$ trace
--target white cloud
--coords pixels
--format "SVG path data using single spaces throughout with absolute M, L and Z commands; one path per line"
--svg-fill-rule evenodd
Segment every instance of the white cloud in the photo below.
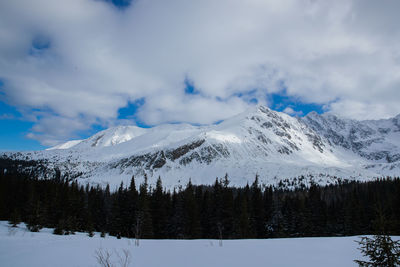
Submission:
M 196 123 L 210 123 L 242 111 L 250 104 L 238 95 L 250 92 L 261 103 L 266 103 L 265 93 L 280 92 L 282 80 L 287 86 L 287 94 L 303 101 L 329 105 L 331 112 L 355 118 L 376 118 L 393 116 L 400 112 L 400 62 L 398 1 L 347 0 L 331 1 L 292 0 L 282 1 L 249 0 L 191 1 L 136 0 L 131 7 L 121 11 L 102 1 L 82 0 L 56 1 L 48 0 L 14 1 L 0 1 L 0 78 L 5 81 L 2 90 L 8 102 L 21 110 L 25 116 L 37 122 L 29 136 L 48 144 L 68 139 L 78 132 L 89 128 L 94 122 L 109 126 L 117 123 L 118 109 L 139 98 L 145 98 L 145 103 L 139 110 L 138 117 L 146 123 L 153 124 L 172 121 L 182 121 Z M 49 49 L 29 54 L 32 42 L 38 36 L 47 39 L 50 45 Z M 184 95 L 184 80 L 187 76 L 191 79 L 200 93 L 196 95 Z
M 286 107 L 283 111 L 284 113 L 295 116 L 302 116 L 303 114 L 303 112 L 301 111 L 296 111 L 292 108 L 290 107 Z
M 89 121 L 93 123 L 93 121 L 77 118 L 71 118 L 48 115 L 41 119 L 38 124 L 34 125 L 31 133 L 28 133 L 27 137 L 41 141 L 43 145 L 48 146 L 53 146 L 67 139 L 72 138 L 78 137 L 75 135 L 77 131 L 83 131 L 87 130 L 87 125 L 85 124 Z

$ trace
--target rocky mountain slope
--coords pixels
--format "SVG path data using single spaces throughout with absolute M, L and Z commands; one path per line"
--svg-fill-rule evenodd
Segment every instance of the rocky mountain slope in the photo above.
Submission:
M 122 126 L 104 130 L 85 140 L 74 140 L 44 151 L 5 153 L 1 156 L 3 163 L 7 159 L 21 160 L 20 168 L 33 171 L 40 177 L 52 176 L 58 170 L 63 174 L 82 182 L 117 185 L 122 181 L 127 182 L 134 174 L 140 182 L 146 172 L 151 183 L 161 176 L 165 186 L 170 187 L 186 184 L 190 178 L 194 184 L 210 184 L 227 172 L 233 185 L 244 185 L 252 182 L 258 173 L 261 184 L 275 184 L 287 178 L 287 184 L 316 182 L 325 184 L 337 182 L 337 177 L 348 179 L 368 179 L 387 175 L 396 176 L 400 175 L 400 115 L 391 119 L 371 121 L 359 121 L 344 119 L 328 114 L 319 115 L 313 112 L 302 118 L 297 118 L 260 106 L 258 106 L 216 125 L 206 126 L 195 126 L 184 124 L 163 125 L 147 129 L 134 126 Z

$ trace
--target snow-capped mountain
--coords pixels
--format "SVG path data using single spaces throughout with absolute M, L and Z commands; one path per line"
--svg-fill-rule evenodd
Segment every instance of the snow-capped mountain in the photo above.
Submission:
M 297 181 L 301 175 L 318 183 L 334 183 L 337 177 L 351 179 L 368 179 L 387 175 L 396 176 L 400 175 L 400 115 L 391 119 L 371 121 L 359 121 L 344 119 L 328 114 L 319 115 L 313 112 L 302 118 L 297 118 L 259 106 L 258 106 L 216 125 L 206 126 L 194 126 L 186 124 L 163 125 L 147 129 L 134 126 L 121 126 L 104 130 L 85 140 L 74 140 L 43 151 L 4 153 L 3 158 L 26 160 L 28 168 L 35 170 L 38 175 L 50 175 L 56 169 L 83 182 L 117 185 L 122 181 L 127 182 L 134 174 L 140 181 L 146 172 L 151 183 L 161 176 L 165 186 L 169 187 L 187 183 L 190 178 L 194 184 L 210 184 L 227 172 L 233 185 L 244 185 L 252 182 L 258 173 L 260 182 L 267 184 L 274 184 L 285 178 Z

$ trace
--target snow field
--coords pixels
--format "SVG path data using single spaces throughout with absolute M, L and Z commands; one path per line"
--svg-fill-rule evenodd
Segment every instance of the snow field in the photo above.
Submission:
M 266 266 L 277 267 L 281 266 L 334 267 L 357 266 L 352 260 L 361 258 L 361 254 L 357 249 L 358 245 L 355 241 L 358 237 L 293 238 L 281 239 L 247 240 L 224 240 L 221 248 L 217 240 L 140 240 L 140 246 L 135 248 L 133 239 L 109 237 L 103 238 L 97 233 L 91 238 L 85 233 L 78 233 L 74 235 L 62 236 L 52 235 L 52 229 L 43 229 L 38 233 L 30 233 L 22 224 L 17 228 L 11 228 L 3 220 L 0 224 L 0 266 L 9 267 L 29 266 L 36 267 L 99 266 L 96 260 L 96 253 L 99 249 L 112 253 L 111 260 L 117 267 L 119 259 L 117 255 L 123 256 L 123 250 L 129 251 L 132 267 L 161 267 L 165 266 L 178 267 L 221 267 Z

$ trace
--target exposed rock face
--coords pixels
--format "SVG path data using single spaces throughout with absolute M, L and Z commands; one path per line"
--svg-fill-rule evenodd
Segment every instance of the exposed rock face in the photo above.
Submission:
M 387 163 L 392 163 L 400 160 L 400 137 L 399 116 L 388 120 L 366 121 L 359 121 L 342 119 L 332 115 L 319 115 L 315 113 L 311 113 L 303 118 L 304 123 L 314 130 L 318 134 L 327 140 L 329 144 L 339 146 L 351 150 L 365 159 Z

